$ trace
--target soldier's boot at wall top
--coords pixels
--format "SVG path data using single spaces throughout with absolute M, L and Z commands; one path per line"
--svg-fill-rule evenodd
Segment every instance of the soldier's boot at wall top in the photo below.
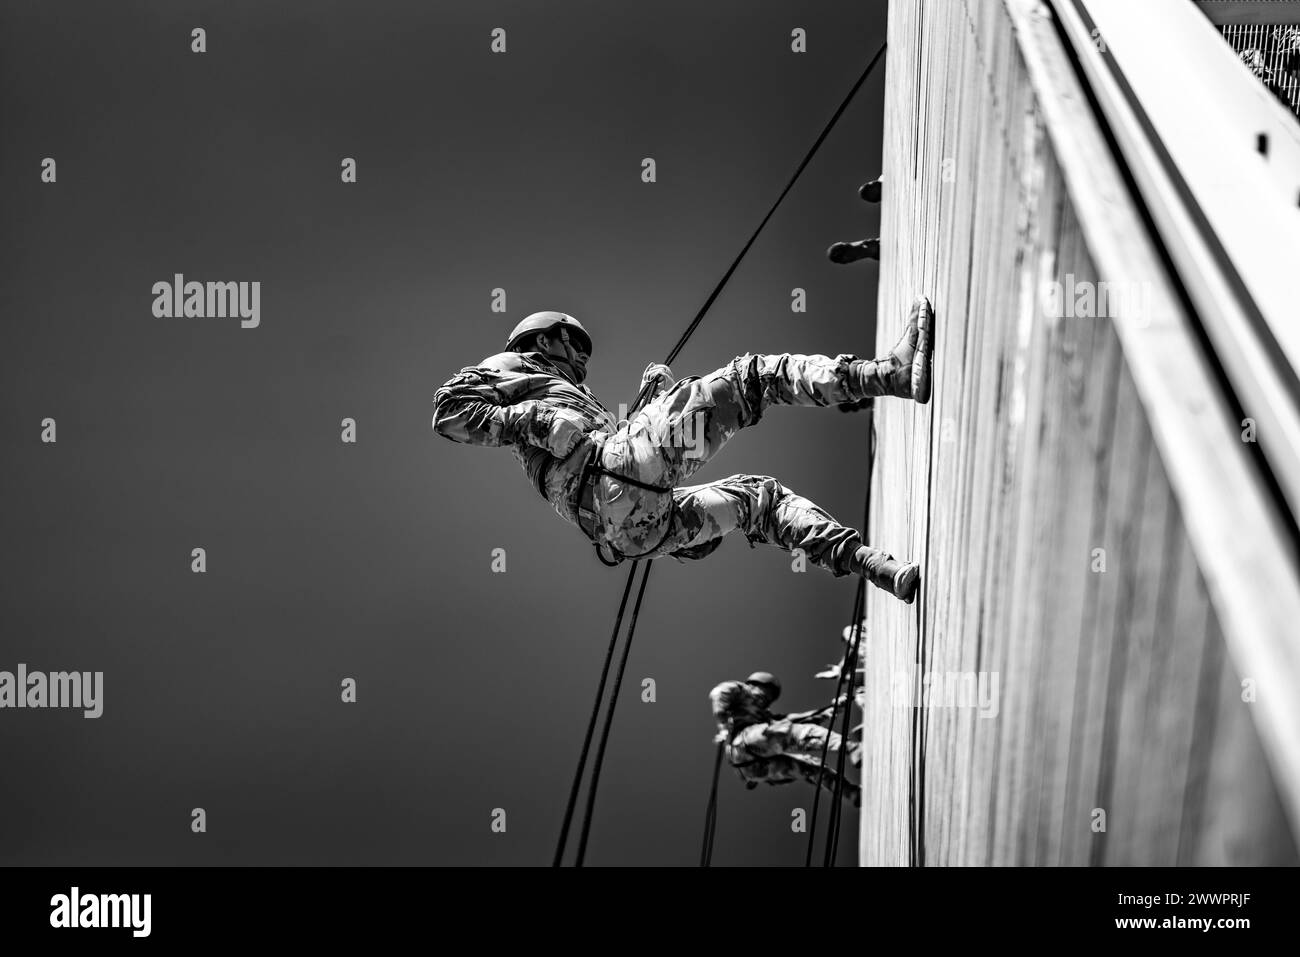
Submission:
M 854 364 L 853 371 L 863 396 L 891 396 L 911 399 L 922 404 L 927 403 L 930 397 L 933 336 L 933 311 L 927 298 L 919 297 L 912 304 L 907 325 L 893 350 L 885 357 L 873 360 L 860 360 Z
M 890 593 L 910 605 L 914 599 L 920 582 L 920 566 L 915 563 L 902 562 L 878 549 L 864 545 L 858 548 L 850 560 L 849 566 L 851 571 L 866 578 L 874 586 Z

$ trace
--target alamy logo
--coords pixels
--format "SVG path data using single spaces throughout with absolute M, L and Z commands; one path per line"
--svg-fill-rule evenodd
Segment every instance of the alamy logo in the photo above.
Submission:
M 239 317 L 243 328 L 256 328 L 260 323 L 260 281 L 224 282 L 211 282 L 185 281 L 183 274 L 175 274 L 172 282 L 160 281 L 153 284 L 153 315 L 158 318 L 229 318 Z
M 1145 327 L 1151 322 L 1153 293 L 1151 283 L 1143 281 L 1106 281 L 1076 280 L 1074 273 L 1066 273 L 1064 284 L 1057 280 L 1043 283 L 1040 290 L 1042 308 L 1047 316 L 1055 319 L 1070 318 L 1130 318 Z
M 81 895 L 78 887 L 73 886 L 69 894 L 56 894 L 51 899 L 50 926 L 56 928 L 131 928 L 133 937 L 148 937 L 151 930 L 151 894 L 96 894 Z
M 103 709 L 103 672 L 28 672 L 25 664 L 19 663 L 16 674 L 0 670 L 0 708 L 82 708 L 84 718 L 99 718 Z
M 704 455 L 706 438 L 706 417 L 701 411 L 672 420 L 643 413 L 644 418 L 638 427 L 655 448 L 684 448 L 683 457 L 689 459 Z M 618 428 L 635 420 L 638 416 L 632 415 L 626 403 L 620 403 L 618 409 Z
M 980 718 L 996 718 L 1000 709 L 1000 672 L 968 671 L 950 672 L 928 671 L 922 674 L 919 683 L 915 673 L 908 668 L 895 671 L 891 685 L 892 704 L 896 707 L 935 709 L 977 709 Z

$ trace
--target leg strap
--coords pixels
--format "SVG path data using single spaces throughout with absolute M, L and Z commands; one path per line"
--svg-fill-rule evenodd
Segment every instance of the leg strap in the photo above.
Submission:
M 584 484 L 590 481 L 597 474 L 607 475 L 621 482 L 659 493 L 671 493 L 674 487 L 660 487 L 621 475 L 605 468 L 592 460 L 584 466 L 582 480 Z M 602 549 L 602 543 L 593 542 L 599 562 L 609 567 L 616 567 L 628 558 L 636 560 L 654 552 L 663 542 L 671 529 L 671 519 L 665 523 L 664 530 L 657 543 L 646 552 L 639 556 L 626 555 L 607 543 L 603 547 L 608 549 L 613 559 L 607 560 Z

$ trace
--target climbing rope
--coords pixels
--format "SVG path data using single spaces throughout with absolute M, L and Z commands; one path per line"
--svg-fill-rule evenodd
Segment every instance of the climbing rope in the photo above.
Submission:
M 851 649 L 845 653 L 832 702 L 832 708 L 827 727 L 828 732 L 824 740 L 820 757 L 812 811 L 810 816 L 809 831 L 804 867 L 811 867 L 822 788 L 831 733 L 833 729 L 844 687 L 846 676 L 850 676 L 848 682 L 851 694 L 852 684 L 850 662 L 851 652 L 855 651 L 860 635 L 860 621 L 864 612 L 865 596 L 865 578 L 855 591 L 855 601 L 853 609 Z M 832 821 L 828 828 L 828 834 L 823 866 L 828 866 L 831 847 L 835 807 L 831 807 Z M 841 798 L 841 791 L 837 782 L 834 794 L 836 806 Z M 846 742 L 842 738 L 841 752 Z
M 792 176 L 784 189 L 753 233 L 704 305 L 670 352 L 664 364 L 671 365 L 706 313 L 761 231 L 811 160 L 838 120 L 885 52 L 886 44 L 882 44 L 830 119 Z M 650 386 L 648 382 L 642 389 L 642 394 Z
M 824 859 L 824 866 L 836 867 L 839 844 L 840 824 L 842 817 L 842 802 L 845 777 L 845 762 L 850 732 L 850 720 L 855 697 L 854 685 L 863 629 L 859 618 L 855 627 L 852 647 L 846 663 L 850 677 L 849 686 L 843 712 L 841 734 L 841 746 L 838 753 L 834 797 L 831 820 L 828 830 L 827 859 Z M 865 603 L 865 581 L 859 589 Z M 860 604 L 857 609 L 865 615 L 865 608 Z M 833 726 L 833 717 L 827 730 Z
M 832 808 L 822 866 L 833 866 L 838 845 L 838 833 L 844 776 L 844 757 L 848 741 L 849 717 L 851 712 L 858 653 L 862 632 L 861 622 L 865 614 L 866 578 L 860 578 L 856 592 L 851 620 L 852 636 L 849 649 L 845 653 L 834 696 L 827 734 L 822 747 L 806 850 L 805 867 L 811 867 L 818 812 L 830 738 L 842 695 L 845 695 L 844 719 Z M 875 443 L 874 404 L 867 407 L 868 423 L 867 468 L 862 533 L 864 542 L 869 538 L 871 487 L 874 467 Z M 842 691 L 847 680 L 848 692 Z
M 651 568 L 648 562 L 644 568 L 636 601 L 634 605 L 627 638 L 619 664 L 594 764 L 577 855 L 576 866 L 581 867 L 584 862 L 601 769 L 612 725 L 614 714 L 628 659 L 639 612 Z
M 928 710 L 920 711 L 923 700 L 919 686 L 914 690 L 918 696 L 913 712 L 912 766 L 909 771 L 909 866 L 925 866 L 924 820 L 926 759 L 929 731 Z M 918 682 L 922 681 L 927 669 L 928 603 L 923 599 L 928 579 L 923 577 L 919 587 L 916 607 Z M 925 538 L 925 550 L 922 560 L 927 560 L 930 555 L 933 482 L 934 452 L 934 426 L 935 416 L 931 415 L 928 423 Z
M 845 777 L 845 761 L 850 730 L 850 718 L 855 696 L 854 688 L 861 646 L 863 628 L 861 618 L 854 618 L 855 628 L 853 644 L 848 659 L 849 687 L 848 696 L 845 703 L 841 736 L 841 747 L 838 755 L 835 800 L 829 839 L 830 855 L 829 866 L 835 867 L 838 855 L 840 822 L 842 818 L 842 794 Z M 874 405 L 869 413 L 866 490 L 864 505 L 863 531 L 864 537 L 869 537 L 871 490 L 874 470 L 875 446 Z M 865 578 L 859 584 L 859 602 L 856 609 L 865 617 Z M 865 726 L 865 703 L 864 699 L 864 722 Z M 865 699 L 865 678 L 863 691 Z
M 886 45 L 882 44 L 843 100 L 801 162 L 780 194 L 662 363 L 669 366 L 674 362 L 719 295 L 760 233 L 800 176 L 885 52 Z M 599 684 L 595 703 L 584 740 L 552 866 L 560 866 L 564 853 L 580 786 L 601 701 L 607 682 L 608 670 L 633 578 L 640 558 L 633 561 L 618 612 L 614 633 Z M 620 664 L 619 680 L 615 684 L 609 704 L 600 746 L 594 763 L 577 863 L 581 866 L 595 802 L 597 785 L 622 673 Z M 649 396 L 654 380 L 648 380 L 642 386 L 628 416 L 632 418 Z M 635 631 L 636 613 L 634 609 L 623 653 L 622 664 L 626 663 Z M 650 568 L 647 564 L 638 595 L 637 608 L 644 591 Z
M 604 694 L 610 666 L 616 646 L 628 595 L 634 579 L 629 575 L 605 658 L 595 702 L 586 732 L 577 769 L 571 787 L 555 856 L 552 863 L 555 868 L 561 866 L 562 858 L 578 797 L 580 785 L 586 762 L 591 741 L 599 714 L 599 706 Z
M 720 769 L 725 749 L 725 742 L 720 742 L 716 750 L 709 801 L 706 811 L 705 827 L 701 855 L 700 867 L 710 867 L 716 831 L 717 809 L 717 791 Z

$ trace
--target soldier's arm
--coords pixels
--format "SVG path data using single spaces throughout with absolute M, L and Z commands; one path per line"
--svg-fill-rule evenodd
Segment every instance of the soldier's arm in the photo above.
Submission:
M 832 716 L 832 708 L 828 706 L 823 708 L 802 712 L 791 713 L 785 716 L 789 720 L 793 722 L 817 723 L 829 720 Z
M 519 399 L 531 388 L 532 380 L 508 354 L 489 358 L 477 366 L 464 368 L 435 392 L 432 427 L 440 435 L 458 443 L 494 447 L 522 444 L 534 445 L 562 457 L 571 451 L 581 433 L 580 424 L 572 413 L 538 400 Z
M 784 752 L 800 760 L 809 760 L 820 764 L 820 757 L 824 750 L 828 754 L 838 753 L 841 746 L 841 738 L 838 733 L 810 723 L 801 723 L 793 726 L 790 734 L 784 743 Z

